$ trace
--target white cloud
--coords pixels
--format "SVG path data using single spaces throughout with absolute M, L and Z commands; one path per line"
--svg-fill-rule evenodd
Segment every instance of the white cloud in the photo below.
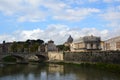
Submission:
M 0 42 L 3 42 L 5 40 L 10 41 L 14 41 L 15 39 L 16 38 L 9 34 L 2 34 L 4 35 L 0 35 Z
M 45 30 L 39 29 L 39 28 L 31 30 L 27 30 L 17 31 L 11 34 L 7 35 L 0 35 L 0 41 L 2 42 L 3 40 L 10 41 L 14 41 L 12 40 L 19 41 L 24 41 L 28 39 L 43 39 L 45 42 L 51 39 L 55 41 L 56 44 L 62 44 L 66 41 L 70 34 L 71 35 L 72 35 L 73 38 L 76 39 L 80 37 L 86 36 L 89 35 L 101 36 L 103 40 L 104 39 L 105 39 L 109 37 L 109 31 L 107 30 L 101 30 L 101 31 L 94 28 L 81 28 L 83 29 L 77 28 L 70 28 L 66 25 L 56 24 L 50 24 Z
M 9 16 L 16 16 L 17 17 L 17 21 L 23 22 L 28 21 L 32 22 L 36 22 L 45 20 L 46 16 L 47 15 L 43 12 L 45 11 L 40 10 L 39 7 L 40 6 L 39 2 L 43 1 L 41 0 L 17 0 L 13 1 L 7 0 L 0 0 L 0 10 L 4 15 Z
M 102 19 L 108 22 L 107 26 L 109 27 L 113 26 L 111 27 L 120 27 L 119 24 L 120 26 L 120 11 L 119 6 L 114 6 L 116 7 L 111 7 L 107 9 L 105 9 L 107 10 L 103 12 L 105 13 L 100 14 L 100 17 L 102 17 Z
M 23 22 L 28 21 L 33 22 L 44 21 L 48 15 L 51 15 L 52 17 L 51 13 L 52 15 L 54 11 L 54 13 L 57 12 L 59 13 L 59 11 L 64 9 L 65 6 L 67 9 L 67 5 L 64 3 L 59 1 L 53 0 L 46 0 L 48 1 L 42 0 L 17 0 L 13 1 L 7 0 L 0 0 L 0 10 L 4 15 L 9 16 L 15 16 L 17 17 L 17 21 Z
M 120 12 L 115 12 L 111 11 L 103 14 L 102 15 L 105 20 L 112 21 L 119 21 L 120 19 Z
M 45 21 L 46 15 L 46 14 L 42 12 L 37 11 L 33 13 L 32 11 L 31 13 L 18 17 L 17 21 L 20 22 L 34 22 Z
M 100 10 L 95 8 L 77 8 L 75 9 L 66 9 L 65 11 L 55 15 L 56 16 L 53 16 L 54 19 L 61 20 L 75 21 L 79 21 L 85 18 L 89 15 L 93 13 L 97 13 L 101 11 Z
M 64 1 L 58 0 L 17 0 L 13 1 L 7 0 L 0 0 L 0 11 L 7 16 L 17 16 L 14 18 L 17 18 L 17 21 L 22 22 L 34 22 L 45 21 L 48 16 L 52 18 L 52 19 L 61 20 L 65 20 L 72 21 L 70 20 L 79 21 L 83 19 L 87 16 L 88 16 L 93 13 L 93 14 L 98 12 L 101 10 L 94 8 L 79 8 L 73 7 L 69 4 Z M 82 2 L 84 1 L 78 0 L 80 1 L 76 1 L 75 4 Z M 97 0 L 89 0 L 89 2 L 94 2 Z M 74 3 L 74 1 L 71 1 L 71 3 Z
M 111 38 L 116 36 L 120 36 L 120 18 L 119 14 L 120 16 L 120 11 L 119 6 L 114 6 L 116 7 L 111 7 L 105 10 L 104 13 L 100 14 L 100 16 L 105 22 L 106 20 L 106 22 L 105 26 L 109 28 L 110 31 L 109 32 L 108 38 Z
M 21 9 L 20 4 L 22 1 L 23 0 L 17 0 L 13 1 L 7 0 L 0 0 L 0 11 L 4 12 L 3 13 L 3 14 L 8 15 L 13 15 L 13 14 L 18 12 L 16 11 L 19 11 Z

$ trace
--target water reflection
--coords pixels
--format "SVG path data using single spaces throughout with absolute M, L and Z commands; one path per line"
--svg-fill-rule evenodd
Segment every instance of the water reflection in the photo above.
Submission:
M 5 65 L 1 67 L 0 68 L 0 80 L 120 80 L 120 76 L 117 74 L 109 73 L 104 71 L 98 70 L 91 68 L 85 67 L 81 67 L 70 65 L 60 65 L 50 64 L 48 65 L 44 64 L 46 65 L 34 64 L 30 64 L 28 65 Z

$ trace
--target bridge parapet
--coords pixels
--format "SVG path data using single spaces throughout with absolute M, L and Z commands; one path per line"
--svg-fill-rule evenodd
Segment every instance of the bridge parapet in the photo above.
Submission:
M 48 53 L 44 52 L 35 52 L 29 53 L 25 52 L 27 53 L 20 52 L 16 52 L 12 53 L 13 52 L 9 53 L 0 53 L 0 60 L 5 57 L 8 56 L 13 56 L 20 57 L 26 59 L 27 59 L 32 56 L 40 56 L 40 55 L 45 57 L 48 58 Z

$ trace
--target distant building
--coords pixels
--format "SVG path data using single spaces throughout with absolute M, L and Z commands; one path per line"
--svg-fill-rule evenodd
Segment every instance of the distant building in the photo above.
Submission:
M 78 40 L 74 40 L 73 43 L 70 44 L 70 47 L 71 51 L 90 51 L 97 50 L 101 50 L 101 41 L 100 37 L 93 36 L 91 35 L 92 36 L 87 36 L 79 38 Z
M 105 46 L 104 50 L 120 50 L 120 36 L 117 37 L 113 38 L 112 38 L 108 40 L 105 41 L 104 46 Z
M 73 39 L 71 35 L 70 35 L 66 42 L 63 44 L 66 46 L 70 46 L 70 45 L 73 41 Z
M 6 53 L 11 52 L 10 46 L 11 48 L 12 43 L 6 43 L 4 40 L 2 44 L 0 44 L 0 53 Z
M 38 52 L 45 52 L 45 44 L 43 44 L 38 47 Z
M 46 51 L 45 49 L 46 52 L 51 51 L 58 51 L 58 50 L 55 44 L 54 45 L 54 41 L 50 40 L 49 42 L 48 40 L 48 44 L 47 42 L 45 47 Z
M 104 51 L 105 51 L 105 41 L 101 41 L 101 50 Z

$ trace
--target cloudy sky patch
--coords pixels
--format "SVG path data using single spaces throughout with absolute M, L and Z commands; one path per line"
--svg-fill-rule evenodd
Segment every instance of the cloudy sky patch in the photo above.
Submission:
M 112 37 L 119 36 L 120 32 L 120 0 L 13 0 L 0 0 L 0 21 L 1 19 L 0 25 L 1 29 L 0 30 L 0 43 L 4 40 L 9 41 L 23 41 L 29 39 L 42 39 L 46 41 L 50 40 L 50 39 L 54 40 L 56 44 L 62 44 L 65 42 L 69 35 L 72 35 L 75 39 L 84 36 L 92 35 L 99 36 L 104 40 L 108 39 Z

